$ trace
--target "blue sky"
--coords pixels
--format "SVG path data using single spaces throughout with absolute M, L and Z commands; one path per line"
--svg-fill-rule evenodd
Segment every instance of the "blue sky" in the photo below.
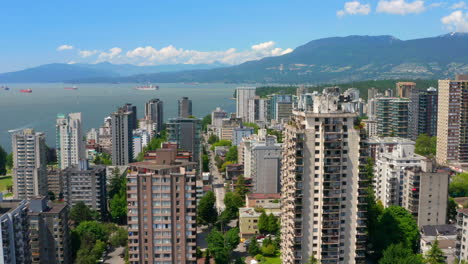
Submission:
M 408 0 L 361 0 L 357 1 L 321 0 L 227 0 L 186 0 L 131 0 L 92 0 L 69 1 L 57 0 L 18 0 L 0 2 L 0 10 L 2 17 L 0 24 L 0 72 L 11 71 L 53 62 L 73 63 L 77 62 L 92 63 L 104 61 L 142 65 L 178 63 L 209 63 L 216 61 L 232 64 L 263 57 L 285 54 L 300 45 L 317 38 L 352 35 L 392 35 L 401 39 L 409 39 L 439 35 L 452 31 L 468 31 L 468 1 Z

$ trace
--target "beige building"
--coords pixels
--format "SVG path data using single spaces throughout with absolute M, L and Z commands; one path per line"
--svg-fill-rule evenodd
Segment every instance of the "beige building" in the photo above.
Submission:
M 416 219 L 419 227 L 430 225 L 443 225 L 446 223 L 448 192 L 449 176 L 450 170 L 447 168 L 438 167 L 433 160 L 425 159 L 421 161 L 421 167 L 406 168 L 404 178 L 402 192 L 402 206 L 412 213 Z
M 447 165 L 450 163 L 464 163 L 468 162 L 468 144 L 466 144 L 468 137 L 467 129 L 468 117 L 468 75 L 457 75 L 456 80 L 439 80 L 438 112 L 437 127 L 437 150 L 436 159 L 439 164 Z
M 295 264 L 306 263 L 312 255 L 322 263 L 365 263 L 366 239 L 366 227 L 365 200 L 368 181 L 363 171 L 360 174 L 360 168 L 367 159 L 367 148 L 363 145 L 366 135 L 364 130 L 356 129 L 355 124 L 359 115 L 354 112 L 344 112 L 341 107 L 340 94 L 338 89 L 325 89 L 323 94 L 314 97 L 314 111 L 305 112 L 295 111 L 284 132 L 281 200 L 282 204 L 281 225 L 281 262 Z
M 272 214 L 279 218 L 281 214 L 281 205 L 278 203 L 273 203 L 271 204 L 265 205 L 261 207 L 249 207 L 239 208 L 239 232 L 241 240 L 249 239 L 258 234 L 259 234 L 258 223 L 260 216 L 264 210 L 267 215 Z
M 279 200 L 281 197 L 280 193 L 248 193 L 246 196 L 246 207 L 262 207 L 269 204 L 275 203 L 279 203 Z
M 362 121 L 364 124 L 364 128 L 366 129 L 368 137 L 374 137 L 378 135 L 377 128 L 377 122 L 376 120 L 372 120 L 366 119 L 368 120 L 362 120 Z
M 157 160 L 134 163 L 131 164 L 127 176 L 127 200 L 128 204 L 129 260 L 131 264 L 148 263 L 196 263 L 196 169 L 197 163 L 189 162 L 176 162 L 176 149 L 157 152 Z
M 411 91 L 415 90 L 416 88 L 416 83 L 412 82 L 399 82 L 397 83 L 396 84 L 396 93 L 397 97 L 411 98 L 410 97 Z

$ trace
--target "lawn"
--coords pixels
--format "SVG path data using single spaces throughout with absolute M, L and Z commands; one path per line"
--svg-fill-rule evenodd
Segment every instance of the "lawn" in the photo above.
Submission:
M 262 263 L 267 264 L 281 264 L 280 256 L 275 256 L 277 257 L 266 257 L 266 261 Z
M 9 185 L 13 185 L 12 177 L 10 176 L 4 176 L 6 177 L 1 177 L 0 180 L 0 192 L 3 191 L 7 190 L 7 186 Z

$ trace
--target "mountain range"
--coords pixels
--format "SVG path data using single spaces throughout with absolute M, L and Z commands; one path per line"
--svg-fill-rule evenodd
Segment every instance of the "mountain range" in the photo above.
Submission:
M 246 83 L 338 83 L 365 80 L 400 79 L 431 79 L 452 78 L 455 74 L 468 72 L 468 33 L 451 33 L 440 36 L 409 40 L 401 40 L 391 36 L 358 36 L 334 37 L 315 40 L 296 48 L 293 52 L 278 57 L 269 57 L 254 61 L 250 61 L 234 66 L 213 65 L 210 70 L 210 65 L 193 65 L 191 69 L 172 68 L 168 67 L 163 70 L 157 66 L 150 66 L 142 67 L 130 65 L 96 64 L 77 65 L 57 64 L 46 65 L 17 72 L 0 74 L 0 83 L 25 80 L 29 80 L 33 73 L 41 72 L 45 76 L 60 76 L 61 81 L 88 82 L 153 82 L 157 83 L 174 82 L 223 82 Z M 39 76 L 35 81 L 43 81 Z

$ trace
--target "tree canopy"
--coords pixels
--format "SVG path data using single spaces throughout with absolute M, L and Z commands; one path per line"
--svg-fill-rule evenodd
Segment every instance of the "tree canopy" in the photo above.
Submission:
M 0 146 L 0 175 L 5 175 L 7 171 L 6 172 L 7 164 L 7 158 L 8 154 L 6 152 L 3 148 L 4 147 Z
M 75 225 L 79 225 L 81 222 L 88 221 L 96 220 L 99 216 L 99 215 L 96 211 L 92 210 L 83 202 L 78 202 L 71 208 L 70 213 L 70 220 L 74 221 Z
M 427 264 L 442 264 L 446 263 L 443 251 L 439 248 L 439 242 L 437 238 L 436 239 L 432 244 L 430 249 L 426 254 L 425 256 L 425 260 Z
M 414 254 L 412 250 L 406 246 L 402 244 L 391 244 L 383 253 L 383 257 L 380 259 L 379 264 L 397 264 L 395 263 L 402 264 L 422 264 L 424 263 L 423 259 L 420 255 Z
M 198 206 L 198 213 L 197 211 L 198 222 L 204 224 L 214 224 L 217 220 L 217 211 L 215 207 L 216 199 L 215 195 L 213 191 L 208 191 L 200 200 Z
M 466 172 L 455 175 L 452 179 L 449 186 L 449 192 L 451 197 L 464 197 L 468 196 L 468 173 L 467 174 Z
M 237 146 L 231 146 L 226 154 L 226 161 L 228 161 L 233 163 L 237 163 L 238 161 L 238 153 Z
M 420 134 L 416 140 L 415 147 L 415 153 L 424 156 L 428 157 L 432 157 L 436 155 L 436 152 L 437 140 L 435 136 L 431 137 L 426 134 Z
M 231 146 L 232 144 L 232 142 L 228 140 L 220 140 L 218 141 L 213 144 L 212 143 L 211 150 L 214 151 L 215 147 L 222 146 Z

